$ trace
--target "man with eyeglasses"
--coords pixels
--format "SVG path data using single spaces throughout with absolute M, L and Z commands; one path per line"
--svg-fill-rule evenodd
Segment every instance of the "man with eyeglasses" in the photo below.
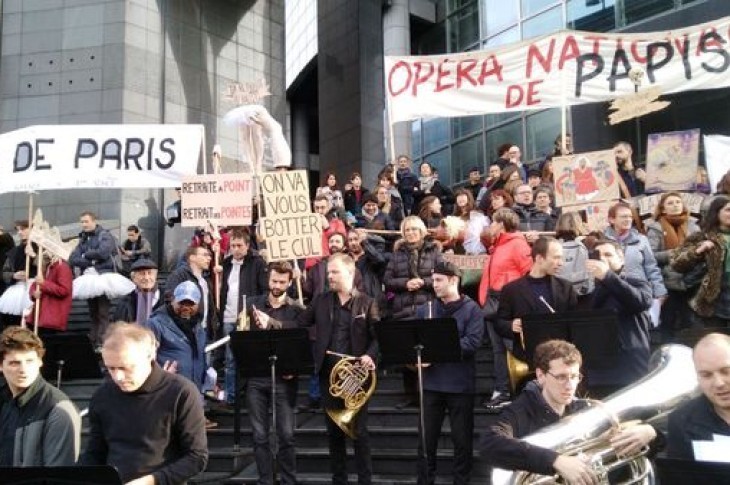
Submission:
M 534 203 L 534 195 L 532 187 L 527 184 L 523 184 L 516 187 L 513 193 L 515 203 L 512 208 L 518 215 L 520 220 L 519 229 L 524 233 L 527 240 L 531 244 L 535 242 L 539 236 L 539 232 L 548 232 L 553 230 L 555 222 L 550 215 L 537 209 Z
M 569 484 L 587 485 L 599 483 L 595 472 L 584 457 L 561 454 L 552 449 L 529 444 L 521 439 L 559 421 L 563 417 L 586 408 L 586 401 L 575 398 L 576 390 L 583 377 L 580 371 L 582 356 L 573 344 L 560 340 L 549 340 L 536 347 L 533 360 L 536 368 L 536 380 L 530 382 L 516 400 L 502 411 L 497 421 L 482 433 L 482 458 L 493 467 L 530 472 L 550 476 L 558 474 Z M 611 436 L 611 444 L 618 455 L 628 454 L 649 444 L 657 435 L 651 425 L 640 424 L 622 429 Z

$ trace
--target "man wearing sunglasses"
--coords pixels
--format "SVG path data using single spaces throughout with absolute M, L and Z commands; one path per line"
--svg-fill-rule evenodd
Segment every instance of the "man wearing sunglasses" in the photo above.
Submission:
M 536 368 L 536 380 L 528 383 L 524 390 L 513 403 L 503 409 L 495 423 L 488 427 L 482 436 L 482 456 L 489 465 L 499 468 L 519 470 L 551 476 L 558 473 L 568 484 L 589 485 L 600 483 L 596 474 L 584 457 L 564 455 L 552 449 L 532 445 L 520 439 L 558 421 L 563 417 L 580 410 L 586 406 L 586 401 L 575 397 L 577 388 L 583 377 L 580 371 L 582 356 L 573 344 L 560 340 L 549 340 L 536 347 L 533 360 Z M 617 431 L 611 438 L 611 444 L 619 455 L 629 454 L 649 444 L 657 435 L 652 425 L 640 424 Z

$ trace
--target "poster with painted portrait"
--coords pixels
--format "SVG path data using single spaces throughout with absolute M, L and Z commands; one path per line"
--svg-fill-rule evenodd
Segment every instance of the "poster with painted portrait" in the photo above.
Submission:
M 555 181 L 554 193 L 557 207 L 618 199 L 619 195 L 618 175 L 613 150 L 603 150 L 601 151 L 589 152 L 553 158 L 553 170 Z
M 664 191 L 675 191 L 694 190 L 697 182 L 700 129 L 662 133 L 648 134 L 645 189 L 646 193 L 652 193 Z

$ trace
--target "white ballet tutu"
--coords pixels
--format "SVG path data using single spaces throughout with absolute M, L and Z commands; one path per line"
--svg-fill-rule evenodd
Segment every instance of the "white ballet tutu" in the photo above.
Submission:
M 24 311 L 29 308 L 32 304 L 29 294 L 29 288 L 33 281 L 32 278 L 27 285 L 25 281 L 20 281 L 7 288 L 0 298 L 0 313 L 15 315 L 23 315 Z
M 136 287 L 132 281 L 122 275 L 115 273 L 106 273 L 99 275 L 94 269 L 87 269 L 84 274 L 74 279 L 73 284 L 73 298 L 83 300 L 94 298 L 104 295 L 111 299 L 126 295 L 133 291 Z

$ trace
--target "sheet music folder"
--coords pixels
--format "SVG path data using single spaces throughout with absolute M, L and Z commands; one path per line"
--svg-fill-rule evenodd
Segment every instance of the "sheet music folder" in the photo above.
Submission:
M 614 364 L 620 345 L 618 335 L 618 321 L 615 313 L 604 310 L 589 310 L 550 314 L 529 315 L 522 318 L 523 333 L 528 360 L 531 364 L 535 348 L 542 342 L 552 339 L 561 339 L 573 343 L 582 354 L 584 367 L 593 369 L 609 367 Z
M 375 323 L 375 329 L 383 364 L 388 365 L 404 365 L 417 363 L 416 345 L 422 345 L 422 362 L 433 363 L 459 362 L 461 358 L 461 351 L 456 321 L 452 318 L 434 318 L 430 319 L 383 321 Z
M 655 459 L 655 466 L 660 485 L 684 485 L 694 483 L 702 483 L 716 485 L 730 485 L 730 463 L 707 462 L 659 457 Z

